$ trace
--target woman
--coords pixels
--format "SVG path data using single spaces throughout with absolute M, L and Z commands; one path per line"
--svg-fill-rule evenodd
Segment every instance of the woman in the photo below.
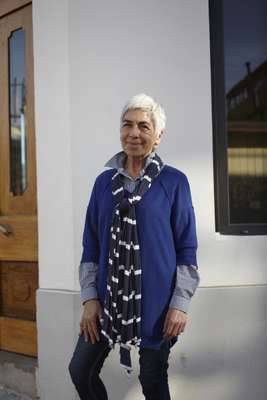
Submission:
M 184 330 L 187 322 L 187 312 L 190 300 L 199 284 L 199 276 L 196 255 L 197 243 L 195 217 L 189 184 L 186 175 L 181 171 L 163 163 L 155 150 L 159 144 L 165 129 L 166 117 L 163 108 L 149 96 L 141 94 L 130 99 L 122 110 L 120 134 L 122 150 L 113 156 L 105 166 L 110 168 L 99 175 L 96 179 L 87 209 L 83 238 L 83 252 L 79 270 L 81 289 L 81 297 L 84 309 L 80 324 L 80 335 L 69 366 L 70 375 L 81 399 L 108 399 L 106 389 L 99 375 L 105 359 L 117 342 L 120 348 L 120 364 L 129 374 L 132 370 L 130 352 L 132 345 L 139 346 L 140 381 L 143 393 L 147 400 L 170 400 L 167 370 L 170 350 Z

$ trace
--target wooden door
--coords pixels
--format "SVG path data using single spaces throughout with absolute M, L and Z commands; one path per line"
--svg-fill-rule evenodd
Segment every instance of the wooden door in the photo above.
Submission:
M 35 158 L 34 109 L 33 70 L 32 15 L 32 6 L 30 4 L 0 17 L 0 349 L 6 350 L 33 356 L 37 356 L 36 307 L 36 290 L 38 286 L 37 237 L 36 163 Z

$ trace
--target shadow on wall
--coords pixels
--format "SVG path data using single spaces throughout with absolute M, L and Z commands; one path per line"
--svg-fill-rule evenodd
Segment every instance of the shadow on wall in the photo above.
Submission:
M 266 373 L 267 363 L 266 357 L 267 347 L 267 339 L 266 332 L 267 324 L 265 308 L 267 297 L 267 287 L 261 286 L 252 286 L 250 287 L 222 288 L 199 288 L 198 294 L 192 303 L 191 314 L 187 332 L 180 344 L 180 348 L 176 348 L 170 361 L 170 385 L 172 389 L 173 398 L 175 399 L 182 395 L 184 400 L 192 400 L 200 398 L 222 400 L 234 400 L 267 399 Z
M 267 368 L 267 341 L 266 337 L 267 323 L 265 309 L 267 302 L 267 286 L 252 286 L 250 287 L 215 288 L 199 288 L 191 305 L 187 328 L 171 351 L 169 362 L 169 382 L 172 399 L 194 400 L 198 399 L 213 400 L 249 400 L 253 399 L 262 400 L 267 398 L 266 372 Z M 111 352 L 103 367 L 102 374 L 109 396 L 109 400 L 139 400 L 143 398 L 141 387 L 138 380 L 139 363 L 138 348 L 131 353 L 135 370 L 130 378 L 118 367 L 118 350 Z

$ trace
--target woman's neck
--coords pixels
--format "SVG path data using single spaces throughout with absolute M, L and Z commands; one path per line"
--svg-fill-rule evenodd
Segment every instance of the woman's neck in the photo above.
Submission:
M 144 156 L 145 157 L 140 156 L 134 157 L 136 156 L 127 156 L 126 160 L 125 161 L 124 167 L 132 177 L 137 177 L 142 169 L 144 168 L 145 162 L 148 155 Z

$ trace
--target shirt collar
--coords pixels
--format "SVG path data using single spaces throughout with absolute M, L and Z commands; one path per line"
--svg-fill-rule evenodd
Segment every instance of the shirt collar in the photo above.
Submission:
M 106 162 L 105 167 L 108 167 L 117 169 L 118 171 L 119 172 L 126 176 L 130 177 L 127 171 L 124 169 L 123 164 L 126 157 L 127 156 L 125 152 L 123 151 L 119 151 L 121 152 L 116 153 L 113 157 Z M 140 178 L 143 174 L 145 169 L 150 163 L 152 158 L 155 154 L 155 151 L 152 151 L 146 158 L 145 164 L 143 169 L 140 172 L 139 176 Z

